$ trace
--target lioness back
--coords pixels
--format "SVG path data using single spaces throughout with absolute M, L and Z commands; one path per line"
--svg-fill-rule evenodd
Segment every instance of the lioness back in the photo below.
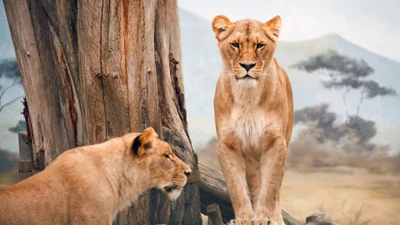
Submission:
M 5 187 L 0 189 L 0 224 L 111 224 L 116 213 L 128 205 L 147 189 L 154 187 L 161 189 L 172 199 L 176 199 L 181 192 L 191 171 L 190 167 L 176 157 L 167 143 L 158 139 L 155 132 L 152 128 L 148 128 L 142 133 L 130 133 L 119 138 L 115 138 L 100 144 L 80 147 L 66 151 L 57 158 L 41 172 L 14 185 Z

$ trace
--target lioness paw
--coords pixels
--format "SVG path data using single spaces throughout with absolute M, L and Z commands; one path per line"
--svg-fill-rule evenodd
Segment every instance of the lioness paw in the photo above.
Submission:
M 256 225 L 280 225 L 276 222 L 272 221 L 268 219 L 257 219 L 259 220 L 255 220 L 253 224 Z
M 229 224 L 230 225 L 251 225 L 253 224 L 251 220 L 233 219 L 235 220 L 231 220 Z

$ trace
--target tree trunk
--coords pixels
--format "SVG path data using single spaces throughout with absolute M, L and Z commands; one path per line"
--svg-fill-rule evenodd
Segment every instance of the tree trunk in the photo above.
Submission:
M 188 134 L 182 77 L 179 20 L 176 0 L 66 0 L 59 1 L 40 0 L 3 0 L 7 15 L 26 96 L 29 113 L 27 123 L 29 139 L 32 145 L 34 169 L 41 170 L 65 150 L 78 146 L 103 142 L 108 139 L 132 131 L 140 131 L 149 126 L 153 126 L 163 140 L 168 141 L 176 154 L 192 167 L 193 171 L 197 170 L 197 163 Z M 127 210 L 120 213 L 116 220 L 115 224 L 201 224 L 199 190 L 197 182 L 186 185 L 183 195 L 177 202 L 172 203 L 159 190 L 152 190 L 143 195 Z

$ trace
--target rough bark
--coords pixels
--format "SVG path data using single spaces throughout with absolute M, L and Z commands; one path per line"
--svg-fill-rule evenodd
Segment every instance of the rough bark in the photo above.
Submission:
M 199 183 L 201 199 L 201 211 L 203 214 L 207 214 L 207 206 L 214 204 L 218 204 L 221 211 L 222 218 L 224 223 L 228 222 L 234 218 L 234 213 L 233 209 L 223 176 L 221 172 L 213 169 L 199 162 L 199 167 L 201 174 L 201 178 Z M 282 211 L 283 218 L 286 225 L 301 225 L 301 223 L 296 220 L 283 210 Z
M 223 224 L 222 220 L 221 212 L 218 205 L 214 203 L 208 206 L 207 206 L 206 210 L 206 214 L 208 217 L 208 224 L 206 225 L 224 225 L 224 222 Z
M 175 153 L 191 166 L 193 170 L 197 170 L 197 164 L 188 134 L 182 77 L 179 20 L 176 0 L 73 0 L 69 1 L 33 0 L 3 0 L 6 10 L 26 97 L 28 113 L 28 134 L 32 145 L 33 169 L 40 170 L 65 150 L 82 145 L 98 143 L 131 131 L 140 131 L 148 126 L 154 127 L 161 137 L 169 142 Z M 171 203 L 159 190 L 152 190 L 141 196 L 138 201 L 128 209 L 120 213 L 115 224 L 201 224 L 199 189 L 197 183 L 187 184 L 182 197 L 175 203 Z

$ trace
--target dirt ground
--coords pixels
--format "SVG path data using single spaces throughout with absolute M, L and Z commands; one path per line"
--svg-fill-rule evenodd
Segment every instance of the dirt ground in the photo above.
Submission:
M 335 166 L 333 167 L 308 167 L 301 169 L 286 169 L 281 191 L 281 202 L 282 208 L 299 221 L 305 223 L 306 218 L 316 212 L 322 211 L 335 221 L 341 225 L 400 225 L 400 174 L 381 173 L 381 174 L 372 173 L 363 168 L 344 166 Z M 220 169 L 215 152 L 199 152 L 199 160 L 216 169 Z M 385 168 L 385 163 L 380 166 Z
M 315 172 L 310 172 L 286 171 L 281 192 L 281 200 L 282 208 L 301 222 L 305 222 L 305 218 L 315 212 L 320 211 L 324 212 L 335 221 L 342 225 L 391 225 L 400 224 L 400 176 L 392 175 L 372 174 L 357 168 L 341 167 L 337 167 Z

